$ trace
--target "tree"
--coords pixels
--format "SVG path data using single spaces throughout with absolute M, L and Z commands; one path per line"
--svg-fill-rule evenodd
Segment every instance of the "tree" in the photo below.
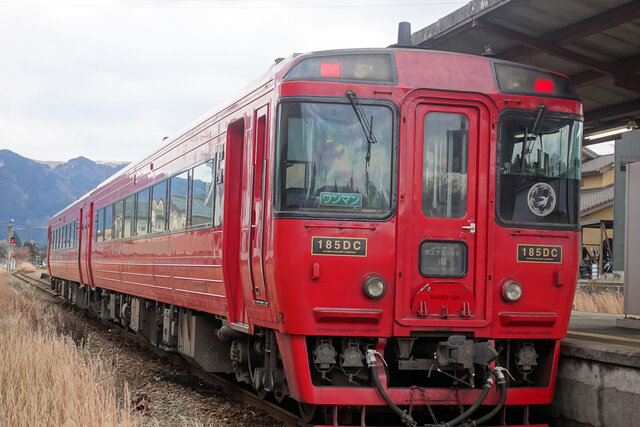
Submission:
M 35 263 L 37 262 L 38 256 L 38 247 L 37 243 L 30 241 L 26 241 L 23 246 L 23 247 L 28 249 L 29 251 L 29 258 L 30 262 Z

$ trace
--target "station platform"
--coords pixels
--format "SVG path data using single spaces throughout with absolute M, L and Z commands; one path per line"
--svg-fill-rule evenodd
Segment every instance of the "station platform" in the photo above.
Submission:
M 562 342 L 554 402 L 548 409 L 553 418 L 559 421 L 550 425 L 575 426 L 635 426 L 640 418 L 640 330 L 618 326 L 623 315 L 591 313 L 574 311 L 571 316 L 567 336 Z
M 619 326 L 624 316 L 619 314 L 610 314 L 592 313 L 573 311 L 571 315 L 567 336 L 562 345 L 561 355 L 577 357 L 582 357 L 609 363 L 616 363 L 626 366 L 633 366 L 640 369 L 640 329 L 623 327 Z

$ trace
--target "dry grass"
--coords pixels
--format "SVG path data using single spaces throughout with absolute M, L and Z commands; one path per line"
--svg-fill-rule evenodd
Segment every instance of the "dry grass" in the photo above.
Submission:
M 621 292 L 611 291 L 587 292 L 579 289 L 576 292 L 574 300 L 574 309 L 578 311 L 615 314 L 623 314 L 623 295 Z
M 24 261 L 20 261 L 17 266 L 16 270 L 21 271 L 25 273 L 32 273 L 36 271 L 36 267 L 32 264 L 28 262 Z
M 43 273 L 48 273 L 48 270 L 45 268 L 38 267 L 30 263 L 25 261 L 21 261 L 17 266 L 16 270 L 25 273 L 29 274 L 33 273 L 37 273 L 38 276 L 42 274 Z
M 91 357 L 82 345 L 86 338 L 80 322 L 71 314 L 52 306 L 47 308 L 39 301 L 19 293 L 8 284 L 3 274 L 0 279 L 0 415 L 0 426 L 140 426 L 139 420 L 131 414 L 128 405 L 128 392 L 125 388 L 120 396 L 114 389 L 114 375 L 103 361 Z

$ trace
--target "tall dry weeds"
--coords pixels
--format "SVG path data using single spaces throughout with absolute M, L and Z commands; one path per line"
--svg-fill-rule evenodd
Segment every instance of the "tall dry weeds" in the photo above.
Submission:
M 580 311 L 598 313 L 623 314 L 623 302 L 624 300 L 622 292 L 612 291 L 587 292 L 578 288 L 575 293 L 574 304 L 574 309 Z
M 94 358 L 81 346 L 77 346 L 76 342 L 84 342 L 85 336 L 69 335 L 69 331 L 77 331 L 79 326 L 73 326 L 73 315 L 65 316 L 58 307 L 45 308 L 39 301 L 19 293 L 8 284 L 3 274 L 0 278 L 0 426 L 138 426 L 140 421 L 129 414 L 127 389 L 121 395 L 115 391 L 113 372 L 99 359 Z

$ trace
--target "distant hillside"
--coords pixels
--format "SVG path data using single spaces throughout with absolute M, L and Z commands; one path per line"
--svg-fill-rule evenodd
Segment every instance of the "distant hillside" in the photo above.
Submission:
M 46 242 L 46 225 L 50 217 L 95 187 L 101 182 L 125 166 L 127 163 L 98 163 L 83 157 L 74 158 L 65 163 L 36 161 L 25 158 L 9 150 L 0 150 L 0 194 L 2 198 L 0 205 L 0 240 L 7 240 L 6 227 L 10 219 L 14 219 L 15 228 L 22 242 L 33 240 L 43 247 Z

